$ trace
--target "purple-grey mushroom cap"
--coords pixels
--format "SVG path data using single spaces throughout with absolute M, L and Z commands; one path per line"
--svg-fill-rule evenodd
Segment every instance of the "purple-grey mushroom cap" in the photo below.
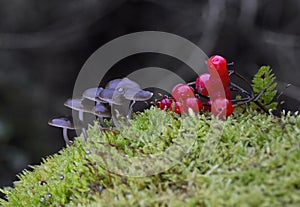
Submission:
M 127 89 L 124 94 L 124 97 L 129 100 L 140 101 L 144 101 L 150 99 L 153 95 L 153 93 L 151 92 L 139 89 Z
M 103 88 L 99 87 L 101 88 L 90 88 L 84 91 L 82 95 L 85 98 L 89 100 L 90 100 L 98 102 L 101 100 L 98 98 L 99 94 L 103 91 Z
M 110 81 L 106 84 L 105 88 L 108 89 L 113 89 L 117 88 L 118 84 L 120 83 L 122 79 L 115 79 Z
M 99 94 L 98 98 L 103 101 L 107 102 L 111 104 L 120 105 L 127 99 L 127 100 L 140 101 L 144 101 L 150 99 L 153 95 L 153 93 L 141 89 L 139 85 L 135 82 L 127 78 L 122 78 L 124 79 L 116 79 L 109 82 L 106 86 Z
M 122 104 L 124 100 L 123 93 L 120 93 L 118 90 L 110 88 L 111 89 L 105 89 L 100 93 L 98 97 L 99 97 L 99 99 L 106 102 L 111 104 L 122 105 Z
M 127 89 L 119 88 L 117 89 L 104 89 L 99 95 L 99 99 L 112 104 L 121 105 L 124 101 L 124 99 L 138 101 L 144 101 L 150 99 L 153 95 L 153 93 L 151 92 L 140 89 L 131 88 Z
M 111 117 L 111 111 L 109 107 L 110 106 L 107 106 L 101 103 L 97 103 L 93 108 L 92 110 L 94 115 L 100 116 L 103 117 Z
M 83 99 L 69 99 L 63 104 L 67 107 L 77 111 L 83 111 L 81 112 L 91 113 L 91 108 L 83 105 L 82 103 Z
M 125 78 L 121 79 L 116 79 L 112 80 L 109 82 L 108 83 L 105 88 L 108 89 L 110 89 L 125 88 L 123 89 L 128 88 L 139 88 L 140 90 L 140 85 L 135 82 L 130 80 L 131 79 Z
M 63 116 L 58 116 L 60 117 L 55 117 L 51 118 L 48 122 L 49 125 L 52 126 L 56 127 L 69 129 L 74 130 L 75 128 L 71 117 Z

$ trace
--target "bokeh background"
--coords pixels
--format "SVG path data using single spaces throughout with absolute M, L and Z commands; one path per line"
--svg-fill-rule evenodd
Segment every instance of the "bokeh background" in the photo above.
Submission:
M 233 61 L 240 72 L 250 79 L 261 65 L 271 65 L 279 80 L 278 90 L 283 90 L 286 84 L 292 84 L 279 99 L 286 101 L 280 107 L 293 111 L 300 110 L 300 70 L 299 66 L 300 50 L 300 0 L 294 0 L 176 0 L 68 0 L 64 1 L 54 0 L 49 1 L 31 0 L 22 1 L 18 0 L 0 1 L 0 187 L 11 185 L 16 178 L 16 174 L 31 165 L 38 164 L 42 158 L 57 152 L 64 146 L 61 130 L 47 126 L 48 119 L 54 115 L 65 114 L 71 115 L 71 111 L 63 106 L 64 101 L 71 96 L 76 77 L 84 63 L 91 54 L 102 45 L 115 38 L 133 32 L 150 30 L 170 32 L 188 39 L 198 45 L 208 55 L 221 54 L 229 61 Z M 116 64 L 107 79 L 118 77 L 138 68 L 154 66 L 167 68 L 171 70 L 184 70 L 185 66 L 170 57 L 156 54 L 142 54 L 129 57 Z

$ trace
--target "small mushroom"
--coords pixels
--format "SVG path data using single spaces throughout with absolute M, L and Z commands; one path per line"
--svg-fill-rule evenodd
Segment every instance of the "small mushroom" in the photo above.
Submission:
M 79 119 L 82 123 L 83 121 L 83 113 L 89 113 L 97 116 L 99 120 L 101 125 L 105 126 L 104 122 L 103 117 L 111 117 L 111 114 L 110 107 L 104 103 L 98 102 L 96 102 L 96 105 L 90 105 L 83 103 L 86 101 L 90 101 L 86 99 L 70 99 L 65 102 L 65 106 L 66 106 L 73 109 L 79 112 Z M 82 131 L 85 137 L 87 138 L 87 134 L 85 128 L 82 128 Z
M 135 82 L 127 78 L 121 79 L 116 79 L 109 82 L 106 86 L 99 94 L 98 98 L 103 101 L 108 102 L 111 106 L 112 112 L 113 110 L 112 119 L 115 126 L 120 127 L 118 120 L 121 118 L 125 119 L 125 122 L 131 117 L 133 105 L 134 105 L 135 101 L 144 101 L 150 99 L 153 95 L 153 93 L 141 89 L 139 85 Z M 131 100 L 133 102 L 130 104 Z
M 97 102 L 95 106 L 92 108 L 91 113 L 97 116 L 100 123 L 102 127 L 106 126 L 104 122 L 104 119 L 102 118 L 107 117 L 105 118 L 111 117 L 111 112 L 110 107 L 104 104 L 105 103 Z
M 99 94 L 98 98 L 101 100 L 106 102 L 110 104 L 122 105 L 124 100 L 123 91 L 110 88 L 109 89 L 105 89 Z
M 121 79 L 116 79 L 110 81 L 110 83 L 109 81 L 105 87 L 107 89 L 112 89 L 121 88 L 119 87 L 124 88 L 141 88 L 140 85 L 135 82 L 130 80 L 131 79 L 125 78 Z
M 92 112 L 90 111 L 92 110 L 86 107 L 82 104 L 83 99 L 68 99 L 64 104 L 65 106 L 70 108 L 76 111 L 78 111 L 79 119 L 82 124 L 83 124 L 83 114 L 84 112 L 88 113 Z M 86 141 L 88 137 L 87 134 L 86 130 L 83 126 L 81 129 L 85 139 Z
M 106 126 L 105 125 L 103 118 L 104 117 L 111 117 L 111 115 L 110 108 L 109 108 L 103 104 L 104 101 L 99 99 L 99 95 L 103 90 L 103 88 L 99 87 L 101 88 L 91 88 L 84 91 L 83 96 L 86 99 L 96 102 L 96 104 L 92 109 L 91 113 L 97 116 L 102 126 Z
M 102 101 L 98 98 L 99 94 L 103 91 L 103 88 L 99 87 L 101 88 L 90 88 L 84 91 L 83 95 L 82 93 L 83 98 L 97 102 Z
M 144 101 L 150 99 L 153 95 L 153 93 L 151 92 L 139 89 L 132 89 L 130 88 L 129 90 L 128 88 L 124 94 L 124 97 L 129 100 L 138 101 Z
M 115 79 L 110 81 L 106 84 L 105 88 L 108 89 L 113 89 L 117 88 L 118 84 L 123 80 L 121 79 Z
M 69 146 L 71 143 L 70 138 L 69 140 L 67 130 L 73 130 L 75 129 L 72 118 L 70 117 L 64 116 L 60 116 L 58 117 L 54 117 L 48 121 L 48 124 L 51 126 L 62 128 L 63 128 L 63 134 L 64 140 L 66 144 L 66 146 Z
M 83 120 L 83 113 L 86 112 L 90 112 L 91 110 L 92 109 L 82 104 L 83 100 L 84 99 L 79 99 L 80 98 L 76 99 L 69 99 L 63 104 L 67 107 L 79 112 L 79 118 L 82 122 Z
M 107 85 L 105 89 L 104 89 L 99 93 L 98 98 L 103 101 L 110 103 L 110 104 L 123 105 L 124 99 L 136 101 L 144 101 L 150 99 L 153 95 L 154 94 L 148 91 L 142 90 L 138 84 L 132 81 L 127 78 L 122 78 L 124 79 L 118 79 L 110 81 Z
M 84 91 L 83 98 L 73 99 L 69 99 L 63 104 L 66 106 L 78 112 L 82 132 L 85 139 L 87 140 L 88 136 L 86 130 L 83 125 L 84 113 L 90 113 L 96 115 L 103 126 L 105 126 L 103 118 L 106 117 L 111 117 L 115 126 L 120 128 L 119 119 L 121 118 L 127 123 L 131 116 L 133 110 L 133 106 L 136 101 L 144 101 L 150 99 L 153 95 L 153 93 L 148 91 L 142 90 L 140 86 L 135 82 L 127 78 L 121 79 L 115 79 L 108 82 L 105 88 L 90 88 Z M 63 134 L 66 144 L 69 145 L 70 141 L 67 135 L 67 129 L 74 129 L 74 125 L 72 119 L 64 117 L 55 117 L 48 122 L 49 125 L 63 128 Z M 94 100 L 93 104 L 87 104 L 92 102 Z M 111 111 L 115 112 L 112 115 Z
M 111 109 L 110 111 L 109 107 L 106 106 L 102 103 L 99 102 L 93 107 L 92 112 L 93 114 L 100 117 L 111 117 Z

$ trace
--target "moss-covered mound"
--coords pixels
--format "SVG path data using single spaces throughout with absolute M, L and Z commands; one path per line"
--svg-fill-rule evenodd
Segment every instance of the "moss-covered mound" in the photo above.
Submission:
M 96 124 L 89 129 L 89 141 L 85 142 L 82 137 L 77 138 L 73 146 L 63 149 L 59 153 L 45 159 L 41 165 L 34 166 L 32 172 L 25 171 L 19 177 L 19 181 L 14 182 L 14 188 L 7 188 L 2 191 L 7 195 L 7 200 L 0 200 L 1 206 L 175 206 L 300 206 L 300 116 L 287 114 L 279 118 L 250 111 L 232 116 L 225 121 L 214 119 L 208 115 L 195 115 L 183 117 L 153 108 L 137 115 L 133 118 L 131 126 L 125 127 L 119 131 L 109 131 L 100 133 Z M 141 165 L 140 161 L 160 152 L 165 159 L 156 159 L 152 163 L 148 161 Z M 173 146 L 177 146 L 167 153 L 161 153 L 169 150 Z M 159 166 L 169 167 L 162 170 Z M 187 149 L 184 143 L 189 143 Z M 184 154 L 180 149 L 186 150 Z M 155 174 L 159 169 L 161 173 Z

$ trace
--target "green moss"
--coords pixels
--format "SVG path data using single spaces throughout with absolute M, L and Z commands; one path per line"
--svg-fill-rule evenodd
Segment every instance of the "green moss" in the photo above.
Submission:
M 59 153 L 44 159 L 42 164 L 34 167 L 32 172 L 24 171 L 15 183 L 13 188 L 6 188 L 2 190 L 6 195 L 8 201 L 0 200 L 2 206 L 68 206 L 200 206 L 300 206 L 300 115 L 286 114 L 280 118 L 270 115 L 260 114 L 250 110 L 243 114 L 236 114 L 224 121 L 215 119 L 206 114 L 181 117 L 175 114 L 152 108 L 133 117 L 131 126 L 125 127 L 117 133 L 113 132 L 100 133 L 97 127 L 97 123 L 89 128 L 88 132 L 90 139 L 86 143 L 82 137 L 78 137 L 73 146 L 63 149 Z M 144 177 L 128 177 L 110 172 L 105 169 L 118 170 L 110 166 L 118 164 L 122 170 L 129 163 L 119 157 L 133 158 L 149 156 L 154 153 L 165 152 L 173 145 L 182 146 L 174 149 L 187 149 L 185 154 L 169 151 L 165 156 L 172 157 L 173 165 L 165 171 L 151 176 L 152 172 L 160 169 L 153 165 L 130 162 L 130 170 L 134 169 L 141 174 L 145 173 L 151 175 Z M 161 165 L 166 165 L 168 158 L 156 161 Z M 185 143 L 190 143 L 187 148 Z

